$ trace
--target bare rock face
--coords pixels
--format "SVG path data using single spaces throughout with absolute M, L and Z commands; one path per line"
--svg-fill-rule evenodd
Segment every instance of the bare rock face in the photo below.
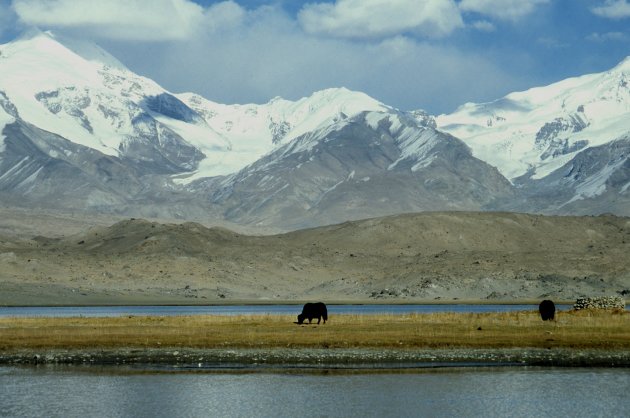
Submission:
M 519 187 L 519 197 L 513 201 L 505 203 L 505 209 L 510 210 L 560 214 L 577 214 L 582 215 L 608 213 L 623 214 L 630 214 L 630 143 L 630 136 L 627 135 L 617 140 L 597 147 L 591 147 L 579 152 L 573 159 L 548 175 L 540 179 L 524 176 L 513 181 Z
M 509 200 L 514 194 L 513 186 L 492 167 L 473 157 L 465 144 L 452 136 L 421 125 L 414 119 L 402 114 L 375 112 L 368 112 L 338 122 L 332 126 L 309 133 L 281 147 L 217 185 L 213 184 L 209 187 L 198 184 L 191 187 L 197 192 L 206 192 L 210 202 L 223 208 L 227 220 L 247 224 L 280 225 L 293 229 L 406 212 L 450 210 L 480 210 L 493 208 L 498 200 Z
M 96 212 L 114 214 L 129 211 L 139 216 L 176 218 L 181 217 L 194 217 L 211 211 L 192 201 L 191 196 L 169 186 L 169 180 L 153 172 L 163 170 L 178 172 L 181 168 L 168 156 L 168 144 L 163 147 L 164 152 L 154 154 L 153 162 L 141 158 L 134 162 L 131 157 L 122 158 L 105 154 L 73 142 L 18 119 L 12 123 L 5 126 L 1 133 L 4 137 L 3 149 L 0 157 L 0 199 L 4 205 L 66 211 L 92 213 Z M 181 158 L 194 158 L 194 154 L 186 156 L 185 149 L 173 144 L 171 150 Z M 157 167 L 155 159 L 162 161 Z

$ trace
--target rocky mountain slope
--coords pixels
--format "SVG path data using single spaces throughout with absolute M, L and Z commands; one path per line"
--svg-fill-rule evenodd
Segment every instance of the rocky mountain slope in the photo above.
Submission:
M 491 208 L 498 199 L 507 200 L 515 195 L 512 186 L 497 170 L 472 156 L 468 147 L 458 139 L 421 124 L 417 119 L 401 112 L 385 112 L 365 112 L 338 121 L 324 128 L 310 132 L 282 146 L 235 174 L 215 182 L 203 182 L 191 185 L 196 192 L 203 192 L 213 204 L 225 208 L 225 217 L 235 222 L 269 225 L 284 225 L 292 229 L 405 212 L 441 210 L 478 210 Z
M 505 207 L 537 212 L 589 214 L 606 212 L 629 213 L 630 207 L 629 147 L 630 129 L 630 57 L 609 71 L 572 78 L 547 86 L 510 94 L 496 101 L 482 104 L 465 104 L 454 113 L 436 118 L 439 129 L 450 133 L 465 141 L 472 149 L 475 156 L 496 167 L 522 191 L 521 199 Z

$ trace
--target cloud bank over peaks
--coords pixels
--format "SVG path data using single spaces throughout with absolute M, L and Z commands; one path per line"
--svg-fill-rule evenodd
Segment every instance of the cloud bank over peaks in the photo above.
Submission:
M 13 0 L 13 7 L 21 22 L 25 24 L 45 28 L 72 30 L 103 38 L 140 41 L 184 40 L 194 36 L 205 22 L 206 15 L 203 7 L 188 0 L 153 0 L 149 3 L 138 0 L 109 0 L 105 1 L 95 0 Z
M 280 3 L 272 3 L 248 9 L 244 2 L 232 0 L 219 1 L 206 5 L 187 0 L 12 0 L 12 10 L 24 25 L 56 30 L 72 31 L 79 34 L 105 39 L 147 42 L 174 41 L 187 41 L 219 31 L 236 30 L 246 24 L 251 25 L 265 23 L 270 14 L 285 14 Z M 514 21 L 529 15 L 540 5 L 550 0 L 426 0 L 337 0 L 333 2 L 319 2 L 307 3 L 298 8 L 297 16 L 291 16 L 292 25 L 307 35 L 356 40 L 378 40 L 403 35 L 428 39 L 445 38 L 463 27 L 490 33 L 496 29 L 492 20 Z M 593 13 L 617 13 L 625 7 L 630 7 L 625 1 L 607 1 L 604 7 L 594 9 Z M 7 12 L 0 1 L 0 23 Z M 467 23 L 469 13 L 477 14 Z
M 462 18 L 454 1 L 447 0 L 339 0 L 335 3 L 313 3 L 305 5 L 298 15 L 298 20 L 307 33 L 347 38 L 379 38 L 392 36 L 405 33 L 415 33 L 429 37 L 436 38 L 448 35 L 455 30 L 464 26 Z
M 458 7 L 464 12 L 472 12 L 480 14 L 503 21 L 516 21 L 530 14 L 535 11 L 536 7 L 543 4 L 549 3 L 550 0 L 462 0 Z
M 551 0 L 462 0 L 457 3 L 453 0 L 337 0 L 333 3 L 323 2 L 306 4 L 298 14 L 298 21 L 306 33 L 331 37 L 355 39 L 381 39 L 393 36 L 410 34 L 431 39 L 447 37 L 457 30 L 467 27 L 483 32 L 494 32 L 497 26 L 490 20 L 516 22 L 534 13 L 539 6 L 550 3 Z M 475 19 L 468 19 L 471 13 L 477 15 Z
M 445 112 L 466 101 L 485 101 L 528 85 L 529 72 L 512 75 L 495 52 L 484 46 L 481 50 L 458 44 L 458 32 L 472 31 L 486 42 L 490 32 L 499 31 L 500 16 L 524 17 L 546 0 L 474 0 L 310 0 L 304 3 L 291 0 L 195 0 L 0 0 L 0 14 L 3 2 L 24 27 L 35 26 L 71 38 L 86 39 L 97 43 L 135 72 L 150 77 L 171 91 L 193 91 L 215 101 L 226 103 L 261 103 L 279 95 L 292 101 L 332 86 L 342 86 L 367 93 L 381 101 L 403 109 L 425 108 L 433 112 Z M 528 57 L 517 56 L 516 61 L 528 63 Z M 504 9 L 504 15 L 497 15 L 493 9 Z

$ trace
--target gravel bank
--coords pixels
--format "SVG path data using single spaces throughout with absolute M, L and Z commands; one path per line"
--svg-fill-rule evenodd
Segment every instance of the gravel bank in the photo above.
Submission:
M 209 369 L 254 369 L 267 367 L 292 369 L 309 368 L 386 369 L 421 368 L 457 366 L 516 366 L 599 367 L 630 367 L 630 352 L 618 350 L 531 349 L 527 348 L 497 349 L 441 349 L 401 350 L 349 349 L 188 349 L 161 348 L 156 349 L 74 350 L 28 350 L 0 353 L 0 364 L 12 365 L 61 364 L 92 365 L 124 365 L 173 366 L 180 368 Z

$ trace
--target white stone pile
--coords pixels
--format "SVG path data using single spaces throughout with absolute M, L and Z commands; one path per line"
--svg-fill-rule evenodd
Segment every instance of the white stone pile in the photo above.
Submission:
M 574 310 L 589 309 L 625 309 L 626 302 L 622 297 L 618 296 L 606 296 L 602 297 L 582 297 L 578 298 L 573 306 Z

